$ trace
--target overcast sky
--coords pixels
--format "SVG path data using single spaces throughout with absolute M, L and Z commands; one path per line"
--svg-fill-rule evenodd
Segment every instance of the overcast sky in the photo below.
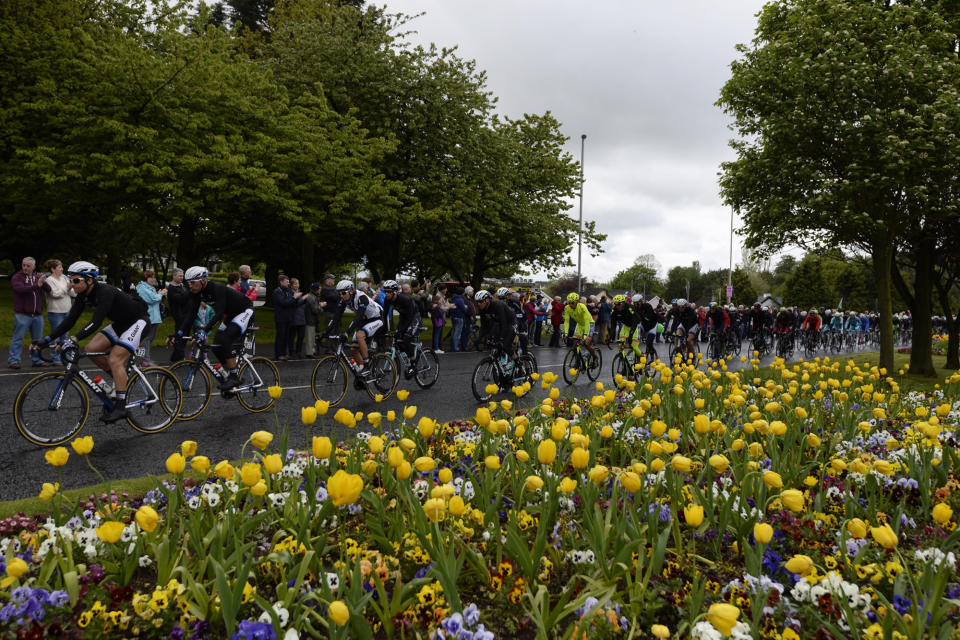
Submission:
M 425 14 L 413 22 L 412 42 L 458 47 L 461 57 L 474 59 L 488 73 L 488 87 L 499 99 L 498 112 L 513 117 L 550 110 L 563 126 L 569 152 L 580 159 L 580 136 L 585 133 L 583 218 L 597 221 L 598 229 L 608 235 L 604 253 L 595 258 L 584 255 L 582 272 L 592 280 L 607 281 L 641 254 L 653 253 L 664 268 L 699 260 L 705 269 L 726 268 L 729 257 L 730 208 L 723 206 L 718 194 L 717 175 L 721 161 L 731 159 L 729 120 L 714 103 L 729 74 L 729 64 L 736 56 L 735 45 L 751 41 L 762 0 L 482 0 L 373 0 L 393 13 Z M 738 237 L 734 239 L 734 264 L 741 260 Z M 569 214 L 578 215 L 578 201 Z

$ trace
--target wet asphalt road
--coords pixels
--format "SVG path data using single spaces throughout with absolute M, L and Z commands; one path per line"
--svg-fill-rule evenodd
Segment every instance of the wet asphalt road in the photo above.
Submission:
M 90 460 L 107 480 L 112 480 L 165 473 L 165 460 L 185 439 L 199 442 L 198 452 L 214 461 L 238 458 L 243 444 L 252 432 L 263 428 L 276 433 L 277 422 L 291 427 L 290 445 L 303 448 L 305 433 L 300 417 L 300 408 L 314 403 L 309 382 L 316 360 L 278 363 L 284 392 L 274 409 L 259 414 L 247 413 L 235 399 L 226 400 L 215 394 L 204 413 L 196 420 L 175 423 L 162 433 L 149 435 L 139 433 L 124 422 L 108 425 L 97 420 L 101 410 L 91 404 L 90 417 L 80 435 L 92 436 L 95 444 Z M 19 434 L 13 419 L 13 404 L 22 385 L 42 369 L 31 368 L 28 361 L 22 371 L 3 369 L 0 373 L 0 429 L 5 445 L 0 453 L 0 502 L 38 495 L 42 482 L 55 482 L 58 472 L 43 461 L 45 449 L 31 444 Z M 401 379 L 397 388 L 411 391 L 407 403 L 418 406 L 418 416 L 427 415 L 442 421 L 473 416 L 478 405 L 469 388 L 474 366 L 483 355 L 477 352 L 449 353 L 440 356 L 440 379 L 430 390 L 420 390 L 414 382 Z M 351 386 L 342 405 L 357 412 L 399 410 L 403 405 L 393 396 L 379 404 Z M 100 480 L 75 454 L 64 468 L 63 489 L 95 485 Z M 565 349 L 533 348 L 540 370 L 560 374 Z M 332 412 L 312 426 L 311 434 L 343 438 L 348 436 L 348 430 L 332 421 Z M 514 399 L 516 408 L 528 407 L 540 402 L 545 393 L 537 383 L 529 395 L 517 401 L 509 392 L 496 397 Z M 603 362 L 600 381 L 611 384 L 611 364 L 615 351 L 602 348 Z M 583 374 L 575 387 L 579 396 L 592 393 L 593 383 Z M 168 356 L 165 349 L 153 349 L 157 361 L 163 364 Z M 730 365 L 732 370 L 742 366 L 738 359 Z M 665 356 L 666 346 L 659 343 L 658 350 Z M 769 355 L 761 364 L 767 365 L 773 358 Z M 566 387 L 560 379 L 561 392 Z

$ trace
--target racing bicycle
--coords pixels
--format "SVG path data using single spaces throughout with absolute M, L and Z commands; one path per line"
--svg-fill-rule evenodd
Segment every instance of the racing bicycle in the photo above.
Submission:
M 385 399 L 393 393 L 398 381 L 397 365 L 394 359 L 386 353 L 371 354 L 369 369 L 365 376 L 361 369 L 361 364 L 355 362 L 347 347 L 350 343 L 347 334 L 340 334 L 336 340 L 336 348 L 334 354 L 323 357 L 317 363 L 311 376 L 311 387 L 315 399 L 327 401 L 333 406 L 337 406 L 343 399 L 346 394 L 351 370 L 354 376 L 354 387 L 358 390 L 365 390 L 371 399 Z
M 588 378 L 594 382 L 599 376 L 602 365 L 602 353 L 596 346 L 592 355 L 588 351 L 584 351 L 582 344 L 582 338 L 577 335 L 568 338 L 568 342 L 572 345 L 565 356 L 563 363 L 563 375 L 565 382 L 569 385 L 574 384 L 582 371 L 586 371 Z
M 491 353 L 483 357 L 475 366 L 471 379 L 472 392 L 478 402 L 484 402 L 503 390 L 511 388 L 532 380 L 532 375 L 537 372 L 538 366 L 535 358 L 530 354 L 517 355 L 515 360 L 510 358 L 499 342 L 496 342 Z M 491 386 L 496 386 L 496 391 L 491 390 Z
M 395 332 L 390 332 L 385 336 L 392 341 L 388 353 L 394 361 L 398 376 L 402 374 L 406 380 L 413 378 L 418 386 L 425 389 L 434 385 L 439 378 L 439 360 L 432 349 L 424 349 L 419 340 L 414 342 L 414 354 L 412 358 L 405 352 L 397 346 Z
M 656 376 L 657 371 L 653 365 L 660 357 L 653 346 L 648 347 L 642 357 L 638 359 L 635 354 L 629 341 L 622 339 L 617 341 L 619 349 L 612 362 L 612 375 L 614 380 L 618 374 L 627 379 L 633 380 L 642 375 L 651 379 Z

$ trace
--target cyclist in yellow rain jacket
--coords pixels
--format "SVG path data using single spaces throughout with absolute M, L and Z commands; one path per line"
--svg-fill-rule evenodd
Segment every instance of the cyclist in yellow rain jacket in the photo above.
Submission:
M 563 328 L 564 333 L 569 336 L 575 335 L 580 337 L 592 356 L 596 355 L 592 344 L 592 340 L 590 334 L 590 329 L 593 319 L 586 305 L 579 302 L 580 297 L 575 291 L 568 294 L 563 314 L 564 323 Z M 569 327 L 571 318 L 575 323 L 575 327 L 572 332 Z

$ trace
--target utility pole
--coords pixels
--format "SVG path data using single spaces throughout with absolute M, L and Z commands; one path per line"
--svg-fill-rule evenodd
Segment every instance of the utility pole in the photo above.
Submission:
M 579 210 L 579 231 L 578 250 L 577 273 L 577 291 L 578 295 L 582 295 L 582 242 L 583 220 L 583 194 L 584 172 L 584 153 L 586 134 L 581 134 L 581 151 L 580 174 L 580 192 L 579 197 L 580 201 Z

